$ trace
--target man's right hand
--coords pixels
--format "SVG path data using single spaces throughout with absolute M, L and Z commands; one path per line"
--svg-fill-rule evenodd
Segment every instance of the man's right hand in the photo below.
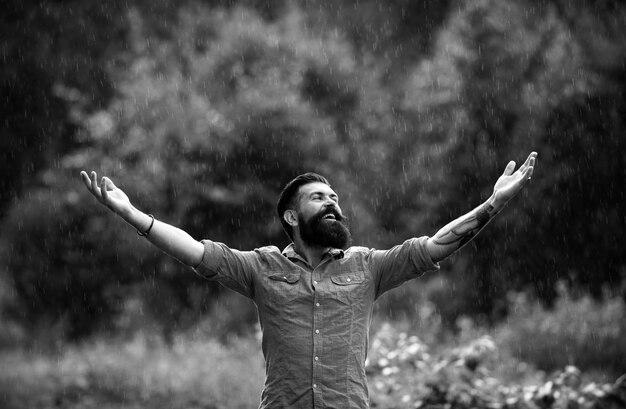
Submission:
M 97 173 L 92 171 L 90 177 L 85 171 L 81 171 L 81 178 L 87 188 L 99 201 L 121 217 L 139 232 L 145 232 L 149 230 L 149 235 L 144 235 L 150 242 L 166 253 L 187 265 L 194 267 L 198 266 L 203 259 L 204 245 L 179 228 L 173 226 L 155 219 L 150 215 L 145 214 L 134 207 L 125 193 L 114 185 L 109 178 L 103 177 L 99 185 L 97 181 Z
M 128 216 L 132 210 L 132 206 L 128 197 L 123 191 L 116 187 L 112 181 L 108 177 L 103 177 L 101 180 L 100 185 L 98 185 L 96 172 L 92 171 L 90 178 L 86 171 L 81 171 L 80 175 L 85 185 L 90 192 L 94 196 L 103 204 L 120 216 Z

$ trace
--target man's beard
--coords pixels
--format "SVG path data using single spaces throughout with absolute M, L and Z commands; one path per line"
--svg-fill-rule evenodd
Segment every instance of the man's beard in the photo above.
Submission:
M 305 243 L 309 245 L 345 249 L 349 244 L 351 240 L 351 234 L 344 222 L 346 218 L 332 208 L 329 208 L 305 221 L 301 214 L 298 215 L 301 237 Z M 323 217 L 329 214 L 335 215 L 335 220 L 328 220 Z

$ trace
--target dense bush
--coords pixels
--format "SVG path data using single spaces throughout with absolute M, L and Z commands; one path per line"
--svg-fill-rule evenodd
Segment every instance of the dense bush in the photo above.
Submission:
M 613 289 L 613 294 L 607 291 L 601 299 L 595 299 L 587 294 L 574 291 L 563 282 L 558 285 L 558 297 L 551 307 L 542 302 L 531 292 L 508 292 L 507 303 L 500 308 L 507 313 L 500 320 L 491 322 L 467 315 L 456 315 L 451 309 L 457 308 L 455 297 L 447 298 L 442 294 L 442 287 L 455 285 L 453 279 L 432 280 L 425 286 L 418 282 L 412 282 L 385 296 L 377 306 L 373 327 L 377 331 L 385 320 L 392 320 L 397 330 L 418 336 L 427 345 L 458 343 L 462 344 L 485 335 L 490 335 L 501 349 L 521 362 L 526 362 L 546 372 L 559 370 L 569 365 L 574 365 L 586 373 L 616 377 L 626 373 L 626 331 L 626 305 L 619 289 Z M 413 308 L 400 308 L 413 303 Z
M 500 344 L 521 360 L 534 363 L 537 367 L 549 371 L 556 370 L 567 365 L 574 365 L 586 371 L 594 371 L 616 375 L 626 373 L 626 307 L 622 298 L 615 296 L 596 301 L 587 295 L 576 298 L 561 285 L 560 295 L 553 307 L 549 309 L 536 302 L 531 302 L 526 294 L 517 294 L 512 296 L 510 314 L 505 322 L 499 326 L 495 336 Z
M 101 340 L 77 346 L 68 346 L 57 356 L 17 352 L 2 355 L 0 361 L 0 400 L 4 409 L 67 408 L 183 408 L 198 407 L 218 409 L 247 409 L 257 406 L 263 381 L 263 364 L 258 343 L 255 339 L 231 339 L 226 346 L 214 340 L 198 339 L 192 336 L 179 338 L 169 347 L 159 338 L 140 335 L 128 341 Z
M 373 338 L 368 368 L 372 408 L 454 408 L 458 409 L 483 408 L 535 409 L 542 408 L 568 409 L 597 408 L 623 408 L 626 404 L 626 374 L 612 384 L 582 383 L 580 369 L 570 365 L 545 378 L 506 354 L 499 353 L 495 343 L 489 336 L 484 336 L 460 347 L 450 349 L 431 355 L 428 346 L 417 337 L 396 331 L 387 324 Z M 510 370 L 506 366 L 521 366 L 525 369 L 517 382 L 507 382 L 493 375 L 495 370 Z
M 492 328 L 481 327 L 469 318 L 458 319 L 455 333 L 446 330 L 432 304 L 425 303 L 419 309 L 419 320 L 412 322 L 375 323 L 375 330 L 370 339 L 370 352 L 366 367 L 370 389 L 372 408 L 397 409 L 409 408 L 610 409 L 622 408 L 626 401 L 626 377 L 618 377 L 623 371 L 623 338 L 625 309 L 621 299 L 608 297 L 603 303 L 595 303 L 587 297 L 576 298 L 563 290 L 560 299 L 551 310 L 522 294 L 511 295 L 511 319 Z M 225 336 L 221 310 L 215 310 L 206 320 L 187 333 L 174 335 L 169 343 L 162 340 L 161 333 L 135 332 L 133 336 L 107 340 L 99 338 L 76 345 L 62 345 L 57 353 L 10 349 L 0 355 L 0 368 L 12 368 L 0 371 L 0 393 L 9 409 L 56 407 L 65 408 L 104 407 L 109 408 L 132 407 L 177 408 L 202 407 L 224 409 L 255 407 L 263 381 L 263 364 L 258 338 L 249 335 L 239 338 Z M 225 310 L 234 309 L 232 304 L 224 304 Z M 46 340 L 41 338 L 43 349 L 47 349 Z
M 159 339 L 139 334 L 131 340 L 98 340 L 64 348 L 59 354 L 42 354 L 24 351 L 0 354 L 0 367 L 12 369 L 0 371 L 0 392 L 6 409 L 69 408 L 191 408 L 233 409 L 256 407 L 263 382 L 263 366 L 259 340 L 253 337 L 228 339 L 224 344 L 195 333 L 176 336 L 170 346 Z M 420 408 L 459 409 L 481 408 L 500 409 L 617 409 L 626 406 L 626 375 L 613 382 L 595 381 L 574 366 L 568 365 L 548 375 L 517 359 L 496 344 L 492 337 L 483 335 L 461 344 L 427 345 L 417 337 L 398 330 L 392 324 L 385 324 L 371 337 L 371 349 L 366 368 L 370 387 L 371 407 L 381 409 L 416 409 Z

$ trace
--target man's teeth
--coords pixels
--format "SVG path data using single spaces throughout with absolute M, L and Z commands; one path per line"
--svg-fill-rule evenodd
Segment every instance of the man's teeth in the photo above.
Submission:
M 333 214 L 329 214 L 327 215 L 326 215 L 322 218 L 326 219 L 330 219 L 334 220 L 336 219 L 334 215 Z

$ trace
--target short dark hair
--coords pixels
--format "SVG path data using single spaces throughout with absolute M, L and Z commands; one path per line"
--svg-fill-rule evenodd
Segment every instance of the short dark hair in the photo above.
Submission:
M 314 172 L 307 172 L 309 173 L 302 174 L 287 183 L 280 195 L 277 205 L 277 212 L 281 223 L 285 231 L 291 240 L 293 240 L 293 231 L 291 226 L 285 221 L 283 216 L 285 211 L 295 206 L 300 187 L 310 183 L 320 182 L 330 186 L 330 184 L 326 178 Z

